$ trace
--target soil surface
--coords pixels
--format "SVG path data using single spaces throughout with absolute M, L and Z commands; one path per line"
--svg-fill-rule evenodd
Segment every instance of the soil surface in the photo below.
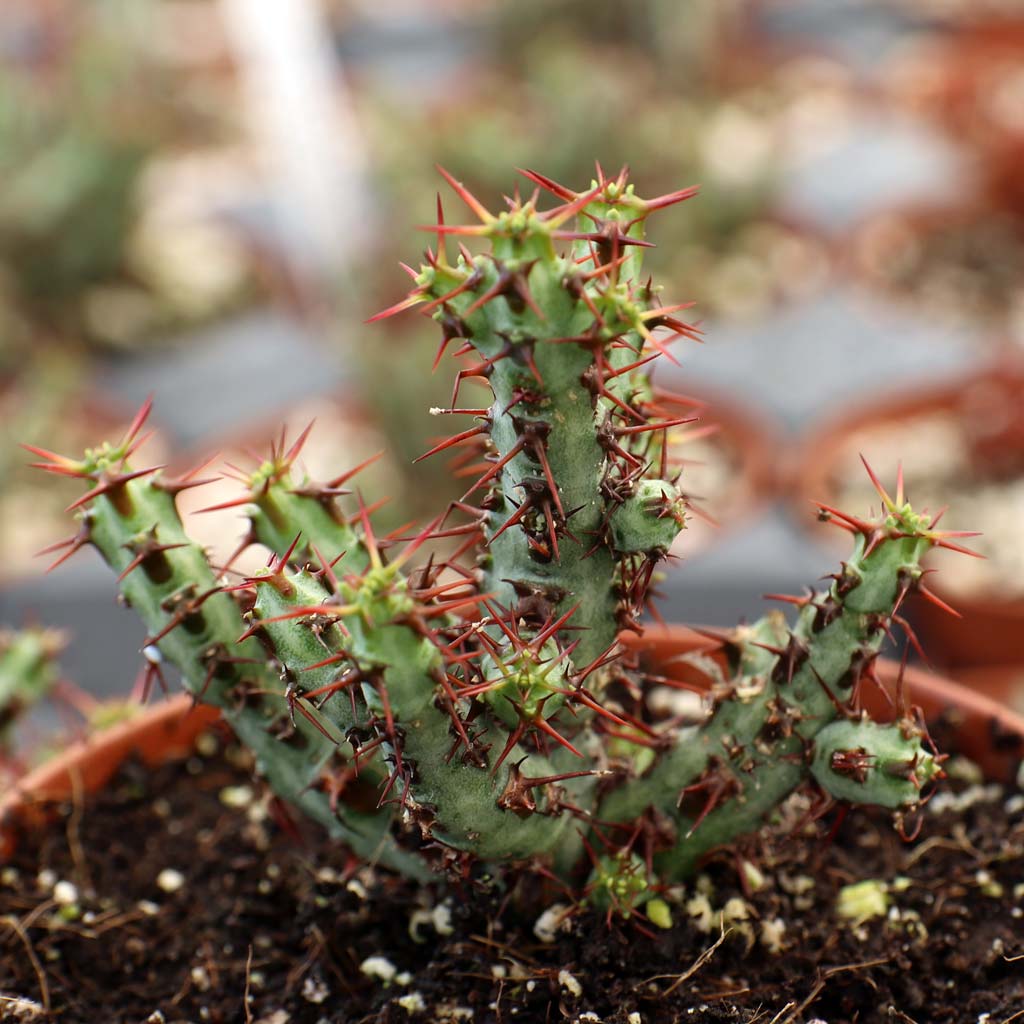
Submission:
M 51 828 L 23 837 L 11 862 L 0 869 L 0 1017 L 4 1022 L 321 1024 L 351 1022 L 603 1022 L 607 1024 L 861 1022 L 1002 1024 L 1024 1019 L 1024 799 L 1021 790 L 982 783 L 969 763 L 950 761 L 954 777 L 928 806 L 918 839 L 905 844 L 885 814 L 861 811 L 792 832 L 806 808 L 789 807 L 790 827 L 735 856 L 712 862 L 697 880 L 665 895 L 672 926 L 663 930 L 642 917 L 610 924 L 587 912 L 561 920 L 558 890 L 543 888 L 536 875 L 509 892 L 484 876 L 428 891 L 348 860 L 315 832 L 288 822 L 252 780 L 244 756 L 208 735 L 191 760 L 150 772 L 129 764 L 105 793 L 78 806 L 62 806 Z

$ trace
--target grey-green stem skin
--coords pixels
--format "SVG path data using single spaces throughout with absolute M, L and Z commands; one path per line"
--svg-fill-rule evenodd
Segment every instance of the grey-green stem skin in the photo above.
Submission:
M 425 304 L 488 379 L 495 399 L 454 442 L 480 446 L 484 462 L 459 509 L 479 525 L 482 537 L 476 573 L 441 557 L 406 574 L 419 549 L 475 528 L 440 520 L 409 545 L 376 539 L 364 509 L 341 510 L 339 479 L 321 486 L 301 478 L 294 466 L 301 444 L 272 454 L 248 479 L 246 543 L 260 543 L 276 554 L 272 565 L 237 587 L 253 602 L 247 614 L 182 528 L 171 491 L 158 475 L 126 476 L 129 441 L 91 452 L 71 470 L 98 484 L 81 511 L 86 537 L 122 578 L 121 591 L 196 697 L 220 707 L 276 792 L 323 824 L 357 854 L 418 878 L 429 877 L 425 862 L 406 849 L 412 827 L 455 860 L 534 862 L 556 872 L 586 900 L 630 914 L 667 883 L 688 876 L 707 854 L 762 826 L 793 791 L 816 787 L 824 797 L 906 810 L 939 772 L 939 762 L 909 714 L 882 727 L 862 720 L 855 699 L 900 603 L 921 581 L 920 557 L 944 537 L 901 500 L 883 494 L 883 516 L 868 523 L 836 513 L 854 536 L 855 552 L 828 590 L 805 601 L 793 629 L 772 614 L 731 640 L 735 664 L 713 689 L 708 721 L 688 730 L 664 726 L 646 703 L 644 675 L 613 647 L 621 628 L 638 628 L 652 574 L 684 523 L 685 501 L 667 453 L 682 400 L 657 392 L 645 374 L 658 326 L 692 335 L 640 276 L 644 219 L 685 193 L 645 202 L 619 177 L 578 196 L 547 183 L 565 205 L 541 214 L 530 199 L 461 232 L 490 244 L 487 253 L 431 254 L 403 308 Z M 370 790 L 378 808 L 355 810 L 353 789 Z M 652 871 L 635 846 L 641 835 L 654 842 Z M 69 460 L 46 456 L 67 473 Z
M 716 697 L 708 723 L 679 735 L 672 750 L 645 775 L 616 790 L 602 804 L 597 817 L 609 821 L 629 821 L 651 806 L 675 819 L 680 838 L 674 849 L 663 854 L 658 866 L 664 877 L 675 879 L 689 874 L 704 854 L 756 829 L 808 775 L 815 752 L 815 738 L 851 705 L 859 674 L 852 667 L 873 657 L 880 647 L 904 579 L 920 576 L 920 557 L 930 545 L 928 538 L 913 536 L 882 543 L 865 559 L 865 537 L 858 536 L 855 551 L 839 580 L 803 608 L 791 633 L 780 616 L 770 616 L 737 635 L 743 656 L 739 678 Z M 911 805 L 919 789 L 881 771 L 860 782 L 837 775 L 835 795 L 851 801 L 894 807 Z M 898 723 L 862 736 L 868 751 L 884 745 L 887 761 L 920 761 L 919 781 L 923 784 L 938 774 L 938 766 L 919 735 L 904 736 Z M 724 793 L 697 825 L 679 810 L 680 799 L 689 786 L 709 802 L 717 791 Z M 787 655 L 776 655 L 757 644 L 794 651 L 792 672 Z M 826 786 L 831 778 L 822 768 L 814 774 Z
M 320 788 L 322 770 L 337 748 L 321 731 L 332 734 L 332 724 L 310 709 L 310 717 L 319 721 L 320 729 L 302 713 L 295 716 L 296 741 L 283 740 L 275 734 L 289 716 L 284 684 L 255 638 L 238 641 L 247 628 L 237 603 L 216 578 L 201 548 L 189 540 L 182 528 L 172 495 L 161 489 L 157 478 L 142 478 L 126 482 L 112 494 L 95 497 L 82 514 L 91 542 L 118 575 L 129 567 L 140 544 L 177 545 L 160 552 L 127 573 L 120 584 L 122 598 L 142 619 L 153 638 L 162 633 L 176 616 L 180 623 L 155 642 L 161 656 L 181 671 L 187 689 L 200 700 L 219 707 L 240 740 L 254 752 L 258 770 L 282 798 L 312 818 L 365 859 L 426 878 L 424 867 L 396 846 L 390 834 L 390 812 L 363 813 L 341 805 L 332 809 L 329 796 Z

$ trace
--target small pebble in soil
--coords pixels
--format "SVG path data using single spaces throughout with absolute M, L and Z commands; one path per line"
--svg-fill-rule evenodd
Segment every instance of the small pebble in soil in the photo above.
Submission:
M 42 1005 L 33 1000 L 0 992 L 0 1010 L 3 1014 L 3 1020 L 15 1024 L 15 1022 L 22 1022 L 45 1021 L 51 1016 Z
M 370 977 L 378 979 L 386 985 L 391 983 L 395 978 L 397 970 L 394 964 L 386 958 L 381 956 L 371 956 L 362 961 L 359 968 L 362 973 Z
M 573 996 L 578 998 L 583 994 L 583 990 L 578 980 L 570 971 L 564 969 L 559 971 L 558 978 L 560 986 Z
M 171 868 L 164 868 L 158 875 L 156 881 L 157 887 L 166 893 L 171 894 L 176 892 L 184 886 L 186 881 L 185 876 L 178 870 Z
M 79 895 L 77 887 L 71 882 L 66 880 L 60 880 L 53 886 L 53 898 L 56 903 L 61 906 L 70 906 L 76 904 L 79 899 Z
M 236 785 L 225 787 L 221 790 L 219 796 L 221 803 L 230 808 L 245 808 L 252 804 L 254 797 L 253 789 L 248 785 Z
M 564 903 L 555 903 L 545 909 L 535 922 L 533 928 L 534 935 L 541 941 L 547 944 L 554 943 L 558 933 L 567 923 L 572 910 L 571 905 Z
M 421 993 L 417 992 L 412 992 L 398 998 L 396 1003 L 410 1014 L 422 1012 L 427 1009 L 427 1005 Z

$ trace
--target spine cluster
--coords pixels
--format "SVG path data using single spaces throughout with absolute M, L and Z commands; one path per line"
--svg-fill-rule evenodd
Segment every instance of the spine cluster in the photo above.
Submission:
M 468 490 L 442 516 L 411 537 L 377 537 L 363 502 L 346 499 L 349 473 L 323 484 L 302 477 L 296 465 L 305 435 L 248 473 L 238 500 L 250 523 L 241 547 L 259 543 L 275 553 L 265 572 L 241 579 L 215 568 L 183 531 L 174 496 L 203 481 L 130 468 L 146 412 L 119 445 L 97 448 L 78 461 L 38 450 L 44 469 L 88 479 L 91 489 L 75 504 L 80 526 L 60 557 L 91 543 L 116 571 L 124 600 L 142 616 L 150 633 L 144 651 L 155 679 L 171 661 L 195 698 L 219 705 L 277 793 L 324 824 L 358 855 L 422 878 L 428 862 L 464 873 L 472 860 L 532 862 L 596 904 L 632 913 L 712 851 L 757 829 L 788 795 L 804 786 L 828 801 L 883 805 L 901 814 L 916 806 L 941 765 L 922 727 L 900 701 L 893 723 L 871 723 L 859 711 L 863 687 L 877 684 L 872 667 L 908 593 L 923 588 L 920 558 L 933 545 L 956 546 L 937 525 L 879 487 L 883 512 L 869 521 L 822 509 L 854 537 L 854 552 L 827 590 L 801 597 L 792 629 L 778 613 L 724 638 L 707 722 L 683 729 L 649 705 L 651 672 L 626 655 L 617 640 L 621 630 L 638 630 L 653 575 L 685 521 L 688 506 L 672 451 L 673 435 L 693 418 L 685 400 L 655 388 L 647 371 L 673 338 L 697 336 L 641 274 L 646 219 L 693 190 L 643 201 L 621 173 L 578 194 L 530 172 L 536 192 L 495 215 L 451 180 L 478 223 L 450 227 L 438 212 L 437 237 L 408 297 L 381 316 L 418 306 L 441 325 L 443 351 L 455 341 L 462 363 L 447 414 L 470 422 L 427 454 L 453 450 Z M 458 408 L 460 385 L 470 377 L 486 380 L 494 400 L 485 408 Z M 554 208 L 540 210 L 541 191 L 555 194 Z

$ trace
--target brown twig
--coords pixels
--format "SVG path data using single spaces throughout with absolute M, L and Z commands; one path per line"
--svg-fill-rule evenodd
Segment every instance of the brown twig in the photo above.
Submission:
M 732 930 L 724 927 L 724 918 L 721 924 L 721 933 L 717 940 L 710 946 L 702 952 L 686 971 L 678 975 L 659 975 L 648 979 L 648 983 L 669 978 L 674 978 L 673 984 L 664 991 L 663 995 L 667 996 L 674 992 L 677 988 L 691 977 L 711 959 L 716 951 L 720 947 Z
M 889 962 L 889 958 L 877 958 L 877 959 L 856 963 L 836 966 L 827 969 L 821 973 L 814 987 L 803 1002 L 798 1005 L 788 1017 L 779 1020 L 777 1024 L 786 1024 L 790 1021 L 794 1020 L 811 1005 L 824 989 L 828 981 L 837 974 L 864 969 L 877 966 L 881 966 Z M 789 1004 L 781 1012 L 789 1008 Z
M 253 947 L 251 943 L 248 948 L 245 972 L 245 983 L 243 997 L 243 1006 L 246 1024 L 252 1024 L 253 1019 L 250 1004 L 250 993 L 251 971 L 253 955 Z
M 49 985 L 43 968 L 36 954 L 26 929 L 20 920 L 10 914 L 0 918 L 0 923 L 8 924 L 22 942 L 35 972 L 39 986 L 41 999 L 44 1008 L 48 1013 L 51 1007 Z
M 76 768 L 69 773 L 72 790 L 72 809 L 67 821 L 66 834 L 70 854 L 75 867 L 76 881 L 83 890 L 91 889 L 91 880 L 88 869 L 87 860 L 81 840 L 80 826 L 84 811 L 84 789 L 80 770 Z

